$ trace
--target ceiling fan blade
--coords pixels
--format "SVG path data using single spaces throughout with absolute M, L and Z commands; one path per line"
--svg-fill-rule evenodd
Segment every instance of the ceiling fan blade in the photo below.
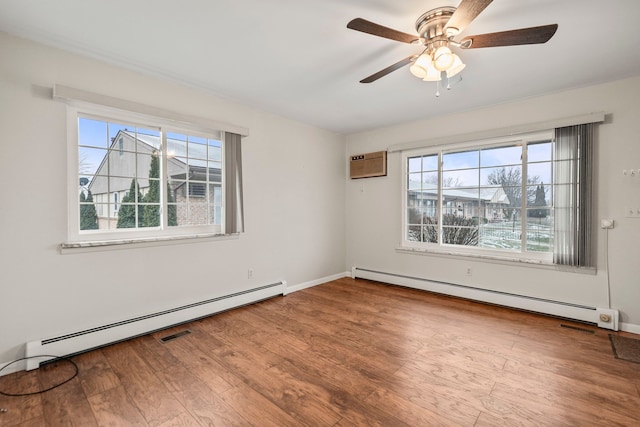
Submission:
M 360 81 L 360 83 L 370 83 L 375 81 L 389 74 L 394 71 L 403 67 L 414 61 L 417 55 L 412 55 L 394 64 L 371 75 Z
M 459 5 L 447 23 L 445 28 L 456 28 L 459 32 L 463 31 L 486 7 L 494 0 L 463 0 Z
M 549 25 L 499 32 L 490 33 L 465 37 L 461 42 L 461 47 L 467 49 L 518 45 L 531 44 L 541 44 L 547 42 L 555 33 L 558 27 L 557 23 Z
M 419 40 L 417 36 L 401 32 L 360 18 L 355 18 L 347 24 L 347 28 L 366 33 L 384 38 L 398 41 L 406 43 L 411 43 L 416 40 Z

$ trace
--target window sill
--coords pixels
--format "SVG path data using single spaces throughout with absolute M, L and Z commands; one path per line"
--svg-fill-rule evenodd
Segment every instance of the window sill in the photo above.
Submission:
M 503 257 L 493 255 L 475 254 L 464 254 L 457 252 L 442 250 L 405 247 L 396 247 L 397 253 L 437 256 L 467 260 L 470 258 L 485 262 L 499 264 L 514 266 L 534 268 L 557 271 L 594 275 L 598 272 L 595 267 L 574 267 L 554 264 L 548 261 L 532 259 L 524 259 L 505 256 Z
M 215 240 L 219 240 L 238 239 L 239 233 L 231 234 L 224 234 L 208 233 L 206 234 L 199 234 L 172 236 L 124 239 L 85 241 L 79 242 L 67 242 L 59 244 L 60 253 L 65 254 L 91 252 L 120 249 L 126 249 L 167 245 L 182 244 L 192 242 L 199 242 Z

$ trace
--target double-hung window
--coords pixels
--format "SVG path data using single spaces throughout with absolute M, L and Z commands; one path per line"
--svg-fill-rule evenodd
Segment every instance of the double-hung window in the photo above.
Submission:
M 178 236 L 230 234 L 242 231 L 237 219 L 241 214 L 241 186 L 240 135 L 221 130 L 185 125 L 119 110 L 87 106 L 70 109 L 69 129 L 71 169 L 69 173 L 69 242 L 98 241 L 121 241 Z
M 585 150 L 572 142 L 579 137 L 556 138 L 561 129 L 552 130 L 457 145 L 420 149 L 403 152 L 404 177 L 403 200 L 403 247 L 444 252 L 584 266 L 589 266 L 589 239 L 577 238 L 566 232 L 568 228 L 577 231 L 578 235 L 588 235 L 590 228 L 590 201 L 588 180 L 590 159 Z M 581 259 L 574 262 L 557 254 L 581 252 Z M 584 198 L 572 197 L 582 190 Z M 570 172 L 579 170 L 582 175 Z

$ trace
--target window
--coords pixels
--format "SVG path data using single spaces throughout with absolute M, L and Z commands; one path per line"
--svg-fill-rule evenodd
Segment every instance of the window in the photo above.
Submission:
M 194 197 L 205 197 L 206 195 L 206 187 L 205 185 L 201 183 L 194 182 L 189 185 L 189 196 Z
M 240 136 L 219 130 L 185 129 L 165 125 L 151 117 L 148 123 L 140 123 L 140 116 L 112 110 L 107 114 L 95 113 L 90 107 L 81 111 L 73 111 L 76 131 L 70 145 L 77 155 L 73 157 L 76 170 L 70 172 L 71 181 L 70 196 L 70 237 L 72 241 L 89 241 L 146 237 L 233 233 L 241 231 L 237 220 L 243 215 L 237 210 L 241 197 Z M 230 152 L 229 160 L 224 159 L 226 147 Z M 225 189 L 225 184 L 233 185 L 232 192 Z M 225 214 L 234 221 L 225 224 Z M 230 172 L 234 174 L 230 179 L 224 175 Z
M 579 188 L 579 179 L 556 179 L 557 171 L 565 169 L 565 164 L 578 160 L 579 156 L 568 158 L 560 154 L 568 150 L 560 150 L 552 130 L 513 137 L 449 147 L 429 148 L 404 152 L 403 159 L 405 171 L 403 207 L 403 247 L 442 250 L 455 253 L 515 258 L 553 263 L 559 234 L 564 228 L 564 214 L 558 215 L 557 194 L 566 194 L 569 188 Z M 579 228 L 589 229 L 589 220 L 582 219 Z

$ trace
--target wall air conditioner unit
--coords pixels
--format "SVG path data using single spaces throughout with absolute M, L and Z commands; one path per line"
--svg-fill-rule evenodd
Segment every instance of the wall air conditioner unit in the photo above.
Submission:
M 370 153 L 350 156 L 350 178 L 354 179 L 383 176 L 387 175 L 387 151 L 381 151 Z

